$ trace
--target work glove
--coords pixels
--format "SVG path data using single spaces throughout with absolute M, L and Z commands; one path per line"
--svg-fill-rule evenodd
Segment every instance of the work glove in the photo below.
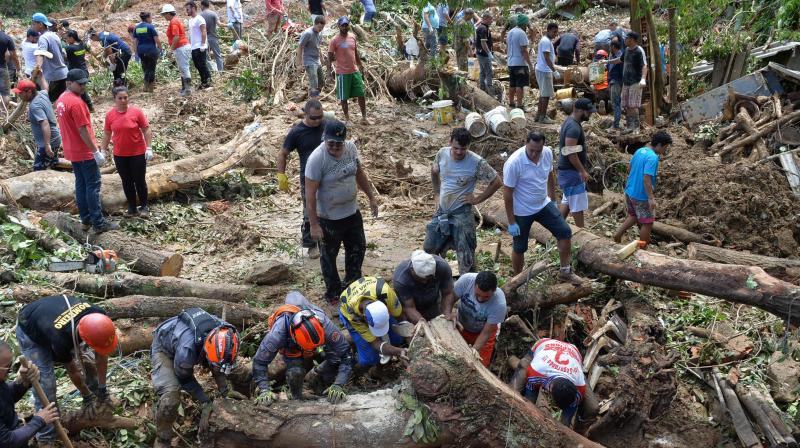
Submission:
M 106 158 L 105 154 L 102 153 L 104 152 L 97 150 L 99 151 L 95 151 L 93 155 L 94 159 L 97 164 L 97 165 L 101 166 L 106 163 Z
M 508 226 L 508 232 L 512 237 L 516 237 L 520 235 L 521 232 L 518 224 L 517 223 L 513 223 Z
M 276 402 L 277 397 L 275 393 L 271 391 L 268 387 L 267 389 L 261 389 L 258 394 L 255 398 L 256 405 L 265 406 L 270 406 L 275 400 Z
M 334 384 L 324 391 L 327 396 L 328 401 L 333 404 L 337 404 L 343 402 L 347 399 L 347 395 L 342 386 Z
M 153 159 L 154 155 L 154 154 L 151 148 L 148 147 L 145 152 L 145 160 L 149 162 L 150 161 Z
M 285 173 L 279 173 L 281 172 L 277 173 L 277 178 L 279 190 L 286 192 L 290 191 L 289 190 L 289 187 L 288 178 Z
M 204 52 L 207 51 L 207 44 L 205 45 L 201 45 L 200 50 L 200 51 Z
M 553 78 L 556 80 L 560 80 L 562 79 L 562 75 L 560 71 L 554 71 L 553 74 Z
M 28 363 L 28 366 L 21 366 L 18 373 L 22 381 L 25 385 L 29 386 L 38 381 L 40 377 L 40 373 L 38 367 L 32 363 Z
M 647 84 L 645 78 L 642 78 L 639 83 L 640 88 L 645 88 Z

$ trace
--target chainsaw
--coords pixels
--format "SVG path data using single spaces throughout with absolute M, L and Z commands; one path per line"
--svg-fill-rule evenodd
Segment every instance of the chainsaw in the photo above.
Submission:
M 75 261 L 53 262 L 48 265 L 49 272 L 64 272 L 83 271 L 94 274 L 107 274 L 115 272 L 118 259 L 116 252 L 112 250 L 105 250 L 95 245 L 96 250 L 90 252 L 84 260 L 80 261 Z

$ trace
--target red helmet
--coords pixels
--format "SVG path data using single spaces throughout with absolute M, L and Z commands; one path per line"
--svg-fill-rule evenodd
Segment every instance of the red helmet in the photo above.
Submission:
M 221 368 L 232 367 L 235 363 L 238 355 L 239 343 L 239 335 L 235 328 L 228 326 L 222 326 L 214 329 L 207 335 L 204 345 L 204 349 L 207 359 L 212 366 L 217 366 Z
M 108 316 L 100 313 L 91 313 L 80 318 L 77 326 L 79 335 L 82 340 L 99 355 L 106 356 L 110 355 L 116 348 L 118 344 L 118 338 L 114 324 Z
M 596 55 L 598 56 L 607 57 L 608 55 L 607 51 L 601 49 L 597 51 Z
M 313 311 L 306 309 L 295 313 L 291 320 L 290 328 L 290 332 L 293 339 L 302 349 L 311 351 L 325 343 L 325 334 L 323 326 L 319 319 Z

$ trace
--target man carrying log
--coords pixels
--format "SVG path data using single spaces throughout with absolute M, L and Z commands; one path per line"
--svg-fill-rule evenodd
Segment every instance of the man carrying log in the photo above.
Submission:
M 85 417 L 93 420 L 99 413 L 110 412 L 111 400 L 106 384 L 108 357 L 117 348 L 118 340 L 114 324 L 102 309 L 72 296 L 57 295 L 44 297 L 23 307 L 18 316 L 16 332 L 16 338 L 22 352 L 39 370 L 41 385 L 50 403 L 56 402 L 56 389 L 55 362 L 64 365 L 71 381 L 79 391 L 83 401 L 82 406 Z M 56 436 L 54 427 L 48 424 L 39 431 L 37 438 L 40 447 L 54 443 Z M 34 401 L 37 412 L 44 407 L 36 395 Z
M 468 130 L 462 127 L 453 129 L 450 140 L 450 146 L 441 148 L 435 157 L 431 170 L 431 175 L 437 211 L 431 221 L 426 227 L 426 236 L 423 245 L 424 250 L 431 254 L 441 255 L 452 249 L 456 250 L 460 275 L 474 271 L 474 255 L 477 244 L 476 233 L 476 224 L 472 211 L 472 206 L 483 202 L 490 197 L 502 186 L 502 182 L 493 168 L 480 156 L 469 150 L 471 136 Z M 490 184 L 483 192 L 477 195 L 473 194 L 478 181 Z
M 300 166 L 300 183 L 301 199 L 303 203 L 303 220 L 301 228 L 302 247 L 308 249 L 308 257 L 312 259 L 320 258 L 319 245 L 311 236 L 306 200 L 305 169 L 310 155 L 320 145 L 325 127 L 322 103 L 315 99 L 310 99 L 303 107 L 304 119 L 291 128 L 285 139 L 282 147 L 279 151 L 277 159 L 277 178 L 279 189 L 285 192 L 289 192 L 289 180 L 285 173 L 288 158 L 290 153 L 296 150 L 299 156 Z
M 350 379 L 353 363 L 349 345 L 336 325 L 328 318 L 323 310 L 313 305 L 300 292 L 292 291 L 286 296 L 285 301 L 269 318 L 269 331 L 263 338 L 253 359 L 253 382 L 258 388 L 256 403 L 269 406 L 276 398 L 271 388 L 268 376 L 268 366 L 279 352 L 283 357 L 286 365 L 286 380 L 292 399 L 297 400 L 302 399 L 303 382 L 307 371 L 306 367 L 311 364 L 318 348 L 323 347 L 325 354 L 324 361 L 312 369 L 309 375 L 312 385 L 320 379 L 325 385 L 332 384 L 324 392 L 331 403 L 337 403 L 347 399 L 344 387 Z
M 317 100 L 325 83 L 325 75 L 321 65 L 320 57 L 321 33 L 325 26 L 326 22 L 324 15 L 315 15 L 313 26 L 307 29 L 301 34 L 298 45 L 296 60 L 296 66 L 299 72 L 305 71 L 308 79 L 309 87 L 309 95 L 310 99 Z
M 367 368 L 387 363 L 391 357 L 397 357 L 404 361 L 408 362 L 407 349 L 398 347 L 404 342 L 403 337 L 396 333 L 391 327 L 404 317 L 403 307 L 391 286 L 379 277 L 362 277 L 348 286 L 346 290 L 341 294 L 339 312 L 339 318 L 344 327 L 349 333 L 357 350 L 358 356 L 358 367 Z
M 534 131 L 529 133 L 526 144 L 513 153 L 504 164 L 503 173 L 504 190 L 503 194 L 508 222 L 508 232 L 513 237 L 512 266 L 514 274 L 519 274 L 522 270 L 532 224 L 538 222 L 556 237 L 560 261 L 559 279 L 573 282 L 581 280 L 572 272 L 570 263 L 572 231 L 560 213 L 554 200 L 556 180 L 553 164 L 553 154 L 550 147 L 544 146 L 545 137 L 542 133 Z
M 34 382 L 39 380 L 39 371 L 35 364 L 30 364 L 29 367 L 20 366 L 16 381 L 10 384 L 6 383 L 13 364 L 13 356 L 10 346 L 4 341 L 0 340 L 0 446 L 7 448 L 22 448 L 27 447 L 29 442 L 36 433 L 59 418 L 59 412 L 54 403 L 37 411 L 25 424 L 20 424 L 20 420 L 15 410 L 14 404 L 23 398 Z
M 76 203 L 84 230 L 92 227 L 95 233 L 120 229 L 117 224 L 106 220 L 103 216 L 100 194 L 101 186 L 101 175 L 99 166 L 105 163 L 106 155 L 98 149 L 87 104 L 81 97 L 85 90 L 85 85 L 89 82 L 87 73 L 79 68 L 68 71 L 67 80 L 67 90 L 58 98 L 55 109 L 58 123 L 62 134 L 64 155 L 72 164 L 75 181 L 75 195 Z
M 577 227 L 584 227 L 584 211 L 588 209 L 588 199 L 586 184 L 590 177 L 586 167 L 588 163 L 588 156 L 584 131 L 581 125 L 583 121 L 588 121 L 591 115 L 596 109 L 590 100 L 585 98 L 579 98 L 575 102 L 572 114 L 566 118 L 560 129 L 559 136 L 560 157 L 557 166 L 557 180 L 563 196 L 559 207 L 562 215 L 565 219 L 571 212 Z
M 536 404 L 540 390 L 547 391 L 561 410 L 561 423 L 570 428 L 577 413 L 575 428 L 576 432 L 582 433 L 590 427 L 598 413 L 598 402 L 592 390 L 586 382 L 582 367 L 582 358 L 577 348 L 573 344 L 553 339 L 545 338 L 538 341 L 526 356 L 522 359 L 512 381 L 512 387 L 519 391 L 524 388 L 524 396 Z
M 47 92 L 43 90 L 38 92 L 36 84 L 29 80 L 21 80 L 12 91 L 22 100 L 29 103 L 28 117 L 31 126 L 31 130 L 37 149 L 33 165 L 33 170 L 38 171 L 52 168 L 58 161 L 58 153 L 61 147 L 61 137 L 51 103 L 48 96 Z
M 338 19 L 339 34 L 330 41 L 329 45 L 327 66 L 331 78 L 335 78 L 331 63 L 335 62 L 335 73 L 337 96 L 340 102 L 345 117 L 345 121 L 349 121 L 348 99 L 356 97 L 362 116 L 362 121 L 367 123 L 364 80 L 362 74 L 364 70 L 357 46 L 356 38 L 349 34 L 349 20 L 345 15 Z
M 357 199 L 357 190 L 361 189 L 368 197 L 373 218 L 378 218 L 378 203 L 370 181 L 362 164 L 355 144 L 351 141 L 345 141 L 347 130 L 345 124 L 334 119 L 326 124 L 322 143 L 309 156 L 305 170 L 306 208 L 309 218 L 311 238 L 320 243 L 320 265 L 326 288 L 325 298 L 330 303 L 337 303 L 343 288 L 336 262 L 341 245 L 345 248 L 345 285 L 362 277 L 361 269 L 366 249 L 366 242 L 362 216 L 359 210 Z
M 233 398 L 243 398 L 240 394 L 230 391 L 226 376 L 231 373 L 236 364 L 240 340 L 237 330 L 230 324 L 200 308 L 189 308 L 158 326 L 154 333 L 151 349 L 152 372 L 151 376 L 154 389 L 158 398 L 155 414 L 156 426 L 156 439 L 153 448 L 166 448 L 171 446 L 170 442 L 174 435 L 172 427 L 178 415 L 181 389 L 187 391 L 194 400 L 204 405 L 212 402 L 194 376 L 194 367 L 197 365 L 210 370 L 221 395 Z
M 411 255 L 410 259 L 400 262 L 394 272 L 392 282 L 393 287 L 402 304 L 409 322 L 415 324 L 422 320 L 431 320 L 442 314 L 441 305 L 443 301 L 454 303 L 454 285 L 451 268 L 447 262 L 437 255 L 431 255 L 422 250 L 415 250 Z
M 650 143 L 636 151 L 627 166 L 628 177 L 625 189 L 625 200 L 628 214 L 625 220 L 616 231 L 613 237 L 615 242 L 620 243 L 625 232 L 635 224 L 639 227 L 639 240 L 649 245 L 655 214 L 656 203 L 654 193 L 656 186 L 656 179 L 660 156 L 665 155 L 672 142 L 671 136 L 665 131 L 659 131 L 652 135 Z
M 442 304 L 443 312 L 446 319 L 452 321 L 464 339 L 473 349 L 485 367 L 490 365 L 500 324 L 505 320 L 507 312 L 505 295 L 503 291 L 497 287 L 497 279 L 494 273 L 487 271 L 463 274 L 455 284 L 455 295 L 449 296 Z M 454 301 L 456 297 L 460 300 L 458 315 L 454 316 L 453 311 Z

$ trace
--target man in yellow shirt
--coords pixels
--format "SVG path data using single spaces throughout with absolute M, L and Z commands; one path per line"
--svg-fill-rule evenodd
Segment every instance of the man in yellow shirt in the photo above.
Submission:
M 379 363 L 381 356 L 391 357 L 396 356 L 407 361 L 407 350 L 398 346 L 403 343 L 403 338 L 390 329 L 391 325 L 404 317 L 402 306 L 391 286 L 380 277 L 363 277 L 349 285 L 341 294 L 339 316 L 342 323 L 351 336 L 358 353 L 358 364 L 362 367 L 374 366 Z

